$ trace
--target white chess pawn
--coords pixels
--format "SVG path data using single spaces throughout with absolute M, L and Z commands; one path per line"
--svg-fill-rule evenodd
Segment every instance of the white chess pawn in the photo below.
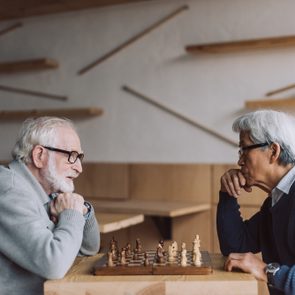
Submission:
M 195 259 L 193 261 L 194 265 L 197 266 L 201 266 L 202 262 L 201 264 L 201 253 L 195 253 Z
M 186 253 L 187 255 L 187 250 L 184 248 L 186 247 L 182 248 L 181 255 L 181 266 L 183 267 L 187 266 L 187 258 Z
M 169 262 L 173 262 L 175 261 L 174 250 L 172 245 L 169 245 L 168 248 L 168 260 Z

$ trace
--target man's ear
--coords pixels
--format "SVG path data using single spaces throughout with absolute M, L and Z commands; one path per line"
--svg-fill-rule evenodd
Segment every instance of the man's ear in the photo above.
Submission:
M 41 145 L 37 145 L 33 148 L 32 153 L 32 161 L 34 165 L 38 168 L 43 168 L 45 164 L 47 157 L 46 153 L 44 149 Z
M 271 144 L 270 148 L 271 152 L 271 156 L 270 160 L 272 163 L 277 161 L 280 155 L 281 151 L 281 146 L 277 143 L 275 142 Z

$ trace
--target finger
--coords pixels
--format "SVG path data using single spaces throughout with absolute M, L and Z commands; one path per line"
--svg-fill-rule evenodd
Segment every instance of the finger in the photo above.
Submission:
M 222 181 L 227 192 L 232 196 L 237 196 L 233 182 L 233 176 L 232 176 L 235 172 L 235 170 L 230 170 L 224 174 L 222 178 Z
M 229 185 L 227 180 L 226 180 L 224 176 L 221 180 L 222 186 L 223 186 L 222 191 L 224 191 L 224 190 L 231 196 L 233 196 L 233 193 Z
M 240 181 L 239 174 L 239 173 L 232 175 L 232 177 L 234 188 L 235 191 L 238 196 L 240 195 L 242 186 Z
M 243 187 L 246 185 L 246 179 L 240 170 L 239 170 L 237 174 L 237 177 L 238 175 L 240 185 Z
M 245 191 L 250 193 L 251 191 L 252 193 L 252 187 L 248 186 L 244 186 L 244 189 Z

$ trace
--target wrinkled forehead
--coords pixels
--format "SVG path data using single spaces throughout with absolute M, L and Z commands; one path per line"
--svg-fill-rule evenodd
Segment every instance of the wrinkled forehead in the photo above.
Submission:
M 58 127 L 56 130 L 56 136 L 55 143 L 58 147 L 63 148 L 69 150 L 74 150 L 80 152 L 81 150 L 81 146 L 80 139 L 77 133 L 73 128 L 66 126 L 61 126 L 63 127 Z

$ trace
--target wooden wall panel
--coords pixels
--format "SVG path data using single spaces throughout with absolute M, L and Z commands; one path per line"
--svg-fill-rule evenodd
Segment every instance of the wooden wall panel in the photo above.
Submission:
M 204 164 L 130 164 L 130 199 L 154 200 L 187 201 L 193 201 L 197 203 L 210 203 L 211 193 L 210 165 Z
M 185 242 L 188 250 L 192 250 L 192 242 L 196 234 L 199 234 L 201 242 L 201 250 L 205 250 L 211 252 L 213 248 L 212 249 L 213 242 L 211 236 L 212 229 L 211 220 L 211 211 L 208 211 L 196 214 L 192 214 L 174 218 L 172 220 L 172 227 L 173 237 L 178 243 L 181 248 L 181 242 Z
M 81 193 L 84 197 L 93 198 L 118 199 L 128 199 L 128 164 L 106 163 L 83 163 L 83 173 L 76 179 L 75 184 L 76 192 Z
M 228 170 L 232 168 L 237 168 L 237 166 L 233 164 L 215 164 L 213 165 L 212 166 L 212 187 L 213 199 L 213 203 L 216 204 L 218 203 L 220 186 L 220 179 L 223 174 Z M 266 197 L 267 197 L 267 194 L 260 189 L 254 187 L 251 193 L 247 193 L 244 191 L 241 195 L 239 199 L 239 203 L 242 205 L 253 205 L 260 206 L 263 202 Z

